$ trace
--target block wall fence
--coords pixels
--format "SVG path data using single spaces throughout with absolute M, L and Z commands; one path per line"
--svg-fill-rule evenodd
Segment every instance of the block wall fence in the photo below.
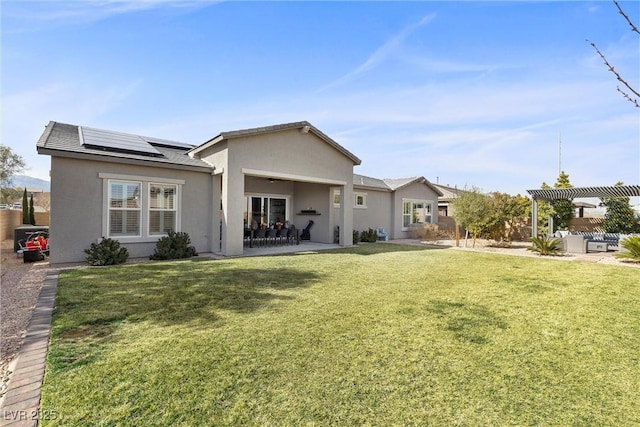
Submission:
M 14 240 L 14 229 L 22 225 L 22 210 L 2 209 L 0 212 L 0 237 L 3 241 L 9 239 Z M 41 226 L 50 226 L 50 216 L 49 212 L 36 212 L 35 217 L 36 225 Z

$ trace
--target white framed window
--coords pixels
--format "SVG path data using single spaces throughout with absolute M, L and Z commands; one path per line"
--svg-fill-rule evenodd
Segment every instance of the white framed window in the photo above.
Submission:
M 354 206 L 357 208 L 367 208 L 366 199 L 367 194 L 365 193 L 354 193 Z
M 137 237 L 141 236 L 141 201 L 140 199 L 142 182 L 109 181 L 108 196 L 108 233 L 109 237 Z
M 102 230 L 102 235 L 126 242 L 152 242 L 171 231 L 180 231 L 181 215 L 181 189 L 186 181 L 176 179 L 105 173 L 99 173 L 98 177 L 104 180 L 103 194 L 106 201 L 103 213 Z
M 402 229 L 407 230 L 411 224 L 431 223 L 432 213 L 432 201 L 424 200 L 417 200 L 403 199 L 403 220 Z
M 177 185 L 171 184 L 149 183 L 149 201 L 148 224 L 148 235 L 164 235 L 172 231 L 176 231 L 177 207 L 176 199 L 177 197 Z

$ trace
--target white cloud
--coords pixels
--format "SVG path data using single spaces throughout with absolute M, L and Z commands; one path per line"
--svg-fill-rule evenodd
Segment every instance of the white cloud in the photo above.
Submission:
M 158 9 L 167 9 L 191 11 L 222 2 L 218 0 L 74 0 L 69 1 L 41 1 L 7 2 L 3 4 L 3 14 L 5 18 L 5 27 L 3 31 L 9 33 L 38 31 L 45 27 L 59 27 L 67 25 L 87 24 L 107 19 L 113 16 Z
M 339 78 L 325 85 L 317 90 L 320 92 L 343 85 L 358 78 L 361 75 L 373 69 L 391 57 L 403 43 L 406 38 L 419 28 L 429 23 L 435 18 L 435 14 L 430 14 L 425 16 L 418 22 L 407 26 L 390 38 L 377 49 L 361 64 L 353 70 Z

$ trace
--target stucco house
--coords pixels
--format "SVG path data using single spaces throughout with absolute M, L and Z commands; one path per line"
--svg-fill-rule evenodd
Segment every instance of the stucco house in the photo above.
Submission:
M 224 255 L 239 255 L 243 253 L 244 228 L 250 223 L 287 222 L 302 230 L 311 218 L 314 222 L 311 241 L 334 243 L 335 230 L 339 230 L 339 245 L 352 245 L 352 231 L 378 227 L 387 228 L 391 238 L 406 237 L 412 222 L 437 222 L 437 200 L 441 193 L 423 177 L 392 180 L 383 180 L 354 174 L 353 168 L 361 163 L 359 158 L 306 121 L 222 133 L 198 146 L 168 140 L 61 123 L 51 121 L 46 127 L 37 144 L 37 153 L 51 156 L 51 219 L 50 238 L 52 263 L 84 261 L 84 249 L 104 237 L 116 238 L 135 258 L 152 254 L 156 241 L 170 230 L 187 232 L 197 252 L 218 252 Z

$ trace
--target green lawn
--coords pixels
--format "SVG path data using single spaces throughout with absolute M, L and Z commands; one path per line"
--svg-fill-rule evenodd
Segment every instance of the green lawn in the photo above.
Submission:
M 430 250 L 400 245 L 368 244 L 361 247 L 313 254 L 204 261 L 164 262 L 72 271 L 61 273 L 41 408 L 56 411 L 58 419 L 42 425 L 153 425 L 157 426 L 268 425 L 636 425 L 640 424 L 640 270 L 631 268 L 451 250 Z

